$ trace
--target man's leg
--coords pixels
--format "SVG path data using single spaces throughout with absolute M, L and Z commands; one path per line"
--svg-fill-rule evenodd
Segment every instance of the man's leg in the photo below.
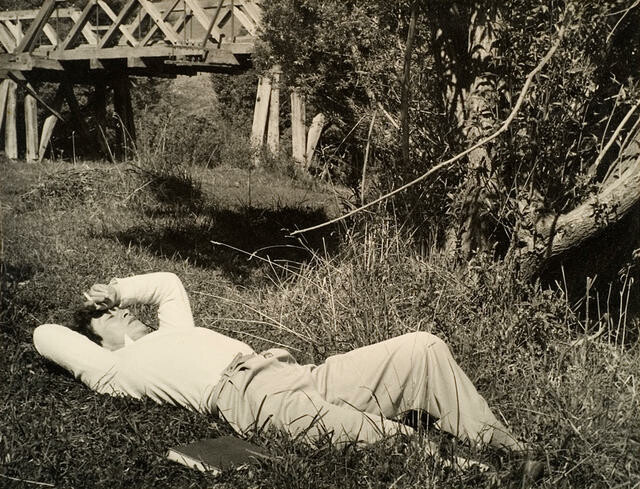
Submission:
M 372 414 L 343 405 L 338 405 L 327 402 L 317 390 L 310 371 L 313 366 L 302 366 L 295 363 L 282 362 L 275 358 L 266 358 L 259 356 L 246 362 L 236 373 L 231 375 L 220 392 L 217 401 L 218 414 L 240 433 L 264 429 L 269 426 L 273 426 L 286 432 L 292 436 L 300 436 L 311 441 L 316 441 L 329 433 L 334 443 L 352 442 L 371 443 L 398 432 L 411 433 L 412 429 L 384 417 L 378 413 Z
M 312 373 L 319 392 L 330 403 L 348 406 L 370 413 L 392 418 L 409 410 L 423 410 L 436 417 L 440 428 L 472 443 L 491 444 L 517 450 L 524 448 L 496 418 L 489 408 L 485 400 L 477 391 L 470 380 L 455 361 L 445 343 L 435 336 L 424 332 L 408 334 L 344 354 L 330 357 L 325 363 L 313 369 Z

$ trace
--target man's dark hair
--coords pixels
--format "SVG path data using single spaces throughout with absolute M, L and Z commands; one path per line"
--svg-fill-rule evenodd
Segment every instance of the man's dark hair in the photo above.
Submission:
M 102 347 L 102 338 L 94 332 L 91 326 L 91 320 L 102 316 L 107 311 L 97 310 L 83 306 L 74 311 L 73 318 L 73 324 L 72 329 L 85 336 Z

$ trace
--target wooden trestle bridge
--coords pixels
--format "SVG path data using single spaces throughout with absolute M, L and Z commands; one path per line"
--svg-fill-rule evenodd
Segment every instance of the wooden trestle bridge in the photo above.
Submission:
M 64 120 L 60 110 L 66 101 L 71 116 L 85 136 L 96 138 L 104 154 L 113 158 L 104 131 L 107 91 L 113 89 L 115 110 L 122 122 L 123 133 L 135 138 L 129 79 L 131 75 L 168 77 L 182 74 L 191 75 L 200 72 L 233 72 L 248 68 L 261 21 L 261 0 L 87 0 L 84 8 L 74 7 L 66 0 L 45 0 L 39 10 L 0 11 L 0 130 L 4 126 L 5 155 L 11 158 L 18 158 L 18 141 L 25 140 L 25 154 L 27 161 L 41 159 L 45 153 L 57 120 Z M 88 85 L 95 89 L 92 106 L 98 128 L 91 137 L 83 119 L 86 108 L 81 108 L 74 90 L 74 85 Z M 18 94 L 24 94 L 24 138 L 18 138 L 17 119 Z M 37 90 L 43 81 L 53 83 L 58 93 L 48 100 Z M 264 135 L 266 118 L 260 115 L 258 134 Z M 46 118 L 38 124 L 38 108 L 46 114 Z

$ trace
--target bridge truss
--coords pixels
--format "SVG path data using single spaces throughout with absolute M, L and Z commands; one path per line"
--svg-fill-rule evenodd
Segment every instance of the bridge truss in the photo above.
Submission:
M 243 70 L 250 66 L 250 58 L 261 23 L 261 0 L 122 0 L 118 2 L 101 0 L 87 0 L 83 9 L 72 6 L 65 0 L 45 0 L 40 10 L 0 11 L 0 90 L 0 129 L 5 125 L 5 154 L 12 159 L 18 157 L 16 120 L 17 88 L 22 87 L 25 94 L 24 103 L 26 158 L 30 160 L 41 159 L 46 151 L 56 121 L 62 119 L 61 106 L 66 102 L 81 131 L 85 125 L 82 119 L 82 110 L 74 93 L 74 86 L 79 84 L 94 86 L 96 117 L 99 125 L 104 123 L 106 89 L 113 89 L 115 108 L 124 126 L 124 133 L 135 135 L 129 87 L 129 75 L 169 77 L 181 74 L 191 75 L 201 72 L 231 72 Z M 58 91 L 53 101 L 46 101 L 36 89 L 41 82 L 58 83 Z M 113 158 L 104 136 L 105 130 L 100 126 L 96 131 L 98 142 L 106 156 Z M 49 113 L 39 134 L 37 114 L 38 103 Z

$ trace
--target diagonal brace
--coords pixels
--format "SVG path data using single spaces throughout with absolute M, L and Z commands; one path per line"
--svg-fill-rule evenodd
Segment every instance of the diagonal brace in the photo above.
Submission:
M 145 46 L 159 27 L 156 22 L 151 28 L 145 37 L 141 40 L 140 45 Z M 161 18 L 163 22 L 168 18 L 180 1 L 181 0 L 174 0 L 173 5 L 165 11 Z
M 152 3 L 147 0 L 137 0 L 141 6 L 150 16 L 156 24 L 165 35 L 170 42 L 175 45 L 180 43 L 180 37 L 178 33 L 167 23 L 163 20 L 162 16 L 156 7 Z
M 30 25 L 25 35 L 16 49 L 15 53 L 18 54 L 26 51 L 30 53 L 33 50 L 35 42 L 39 34 L 41 33 L 44 26 L 48 21 L 56 6 L 57 0 L 45 0 L 36 17 Z
M 138 45 L 137 41 L 122 24 L 123 17 L 116 16 L 116 15 L 106 2 L 103 0 L 98 0 L 98 4 L 111 20 L 113 22 L 118 25 L 116 27 L 125 37 L 130 44 L 134 47 Z M 128 12 L 125 7 L 125 16 Z M 111 26 L 109 30 L 111 31 Z
M 97 2 L 97 0 L 89 0 L 87 4 L 70 31 L 64 40 L 59 46 L 60 51 L 66 50 L 85 26 L 89 20 L 90 13 Z

